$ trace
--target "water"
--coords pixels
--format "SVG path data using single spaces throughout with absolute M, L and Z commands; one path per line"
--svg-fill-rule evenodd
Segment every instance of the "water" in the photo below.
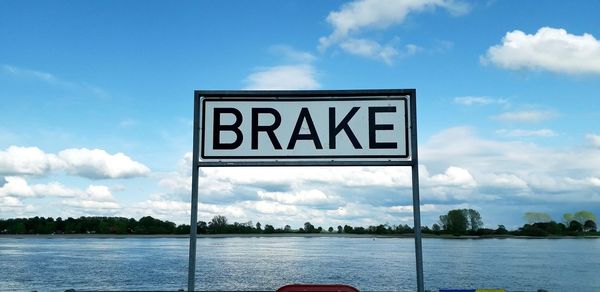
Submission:
M 346 283 L 365 291 L 415 291 L 414 240 L 404 238 L 386 238 L 286 237 L 282 238 L 264 237 L 240 237 L 236 238 L 202 238 L 198 239 L 197 290 L 272 290 L 289 283 Z M 173 290 L 186 289 L 188 238 L 0 238 L 0 291 L 63 291 L 70 288 L 81 290 Z M 435 291 L 440 288 L 504 288 L 510 291 L 535 291 L 541 288 L 551 291 L 600 291 L 600 239 L 489 239 L 467 240 L 424 239 L 424 267 L 426 288 Z

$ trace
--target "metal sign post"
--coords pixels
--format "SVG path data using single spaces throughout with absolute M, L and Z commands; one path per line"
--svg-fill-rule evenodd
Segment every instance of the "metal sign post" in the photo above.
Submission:
M 419 183 L 418 160 L 417 126 L 416 107 L 416 102 L 413 95 L 413 100 L 410 104 L 410 113 L 411 111 L 410 120 L 411 125 L 410 128 L 410 134 L 411 138 L 410 140 L 411 146 L 410 146 L 412 155 L 411 159 L 412 165 L 411 164 L 412 181 L 413 203 L 413 212 L 414 224 L 413 228 L 415 233 L 415 248 L 416 264 L 417 286 L 417 292 L 424 292 L 423 262 L 422 257 L 422 235 L 421 231 L 420 208 Z
M 198 156 L 199 152 L 200 112 L 200 102 L 199 98 L 194 98 L 194 121 L 193 146 L 192 177 L 192 189 L 191 208 L 190 231 L 190 244 L 189 251 L 188 274 L 188 291 L 195 291 L 195 275 L 196 257 L 197 225 L 198 191 L 199 160 Z
M 417 140 L 416 95 L 415 89 L 390 89 L 386 90 L 330 90 L 308 91 L 196 91 L 194 103 L 194 136 L 192 176 L 192 195 L 188 281 L 188 291 L 194 291 L 195 277 L 199 167 L 280 166 L 410 166 L 412 171 L 413 210 L 414 220 L 417 285 L 418 292 L 424 292 L 420 212 Z

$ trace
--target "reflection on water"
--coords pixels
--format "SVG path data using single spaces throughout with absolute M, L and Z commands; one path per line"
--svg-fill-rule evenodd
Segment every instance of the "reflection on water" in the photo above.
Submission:
M 347 283 L 362 290 L 379 291 L 415 291 L 414 240 L 402 238 L 381 238 L 285 237 L 281 238 L 242 237 L 238 238 L 198 238 L 197 290 L 273 290 L 288 283 Z M 110 239 L 88 238 L 0 238 L 0 291 L 26 290 L 61 291 L 71 288 L 82 290 L 174 290 L 186 288 L 188 238 L 128 238 Z M 600 239 L 497 239 L 463 240 L 424 239 L 424 270 L 427 289 L 450 288 L 505 288 L 511 291 L 535 291 L 542 288 L 552 291 L 600 291 L 600 278 L 597 273 L 600 266 Z

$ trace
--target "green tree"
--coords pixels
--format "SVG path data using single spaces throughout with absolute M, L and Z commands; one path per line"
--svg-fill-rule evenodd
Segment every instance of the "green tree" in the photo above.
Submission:
M 329 233 L 332 233 L 334 231 L 333 227 L 329 227 L 328 230 Z
M 261 223 L 259 222 L 256 223 L 256 228 L 257 232 L 261 233 L 260 232 L 262 231 L 261 227 Z
M 577 221 L 583 225 L 587 220 L 591 220 L 595 222 L 597 222 L 597 218 L 596 217 L 592 212 L 583 210 L 581 211 L 579 211 L 574 214 L 573 219 Z
M 467 230 L 473 233 L 482 228 L 483 228 L 483 221 L 481 216 L 479 212 L 473 209 L 455 209 L 450 211 L 445 215 L 441 215 L 439 218 L 439 227 L 443 230 L 449 233 L 456 234 L 465 234 Z
M 110 233 L 109 230 L 109 222 L 106 220 L 102 220 L 99 224 L 99 233 L 104 234 Z
M 61 217 L 58 217 L 55 222 L 56 222 L 56 227 L 55 232 L 60 234 L 64 233 L 65 227 L 65 223 Z
M 569 213 L 564 213 L 566 214 L 563 214 L 562 222 L 565 226 L 569 226 L 570 222 L 574 220 L 574 218 L 573 214 Z
M 439 225 L 441 226 L 442 230 L 448 230 L 448 216 L 446 215 L 440 215 L 439 218 Z
M 343 231 L 343 229 L 341 225 L 338 225 L 337 229 L 337 233 L 342 233 Z
M 25 234 L 26 232 L 26 226 L 23 222 L 19 222 L 14 225 L 14 231 L 13 229 L 11 233 L 18 234 Z
M 495 231 L 496 234 L 503 235 L 508 233 L 508 231 L 505 227 L 504 225 L 498 225 L 498 227 Z
M 346 225 L 343 228 L 343 232 L 346 233 L 353 233 L 353 231 L 354 231 L 352 226 Z
M 374 233 L 377 234 L 381 235 L 386 234 L 387 234 L 387 229 L 385 225 L 381 224 L 377 226 L 374 229 Z
M 126 229 L 128 233 L 135 233 L 135 230 L 137 225 L 137 221 L 133 218 L 129 218 L 127 221 L 126 225 Z
M 305 222 L 304 225 L 304 231 L 307 233 L 315 233 L 316 231 L 315 227 L 309 222 Z
M 210 223 L 216 226 L 226 226 L 228 223 L 228 221 L 226 217 L 221 215 L 217 215 L 212 218 Z
M 217 234 L 226 233 L 227 229 L 227 219 L 225 216 L 219 215 L 215 215 L 211 220 L 208 225 L 208 231 L 213 234 Z
M 588 220 L 586 221 L 585 221 L 583 226 L 583 230 L 587 232 L 596 232 L 597 228 L 597 224 L 592 220 Z
M 264 228 L 264 233 L 267 234 L 275 233 L 275 229 L 272 225 L 266 224 Z
M 483 222 L 481 216 L 479 212 L 473 209 L 463 209 L 463 211 L 468 219 L 468 223 L 470 231 L 474 232 L 478 230 L 483 227 Z
M 136 229 L 136 233 L 145 234 L 170 234 L 174 233 L 176 227 L 175 223 L 167 221 L 163 221 L 159 219 L 156 219 L 150 216 L 145 216 L 140 219 L 137 225 Z M 100 219 L 97 224 L 100 225 Z
M 583 224 L 582 224 L 575 220 L 574 220 L 569 223 L 568 230 L 574 232 L 579 232 L 583 231 Z
M 364 234 L 366 233 L 366 229 L 364 227 L 360 226 L 356 227 L 353 228 L 353 233 L 358 234 Z
M 207 234 L 208 232 L 208 225 L 207 223 L 203 221 L 199 221 L 197 224 L 197 233 L 200 234 Z
M 175 232 L 177 234 L 189 234 L 190 232 L 190 225 L 185 224 L 181 224 L 176 227 Z
M 447 215 L 447 225 L 446 223 L 447 228 L 446 230 L 454 234 L 465 234 L 468 227 L 468 219 L 465 213 L 461 210 L 450 210 Z
M 523 217 L 525 221 L 529 224 L 539 223 L 543 223 L 552 221 L 551 217 L 546 213 L 540 212 L 526 212 Z

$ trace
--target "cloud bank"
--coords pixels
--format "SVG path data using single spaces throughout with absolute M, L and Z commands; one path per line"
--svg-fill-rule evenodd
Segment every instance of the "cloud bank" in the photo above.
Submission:
M 262 68 L 251 74 L 247 77 L 245 81 L 248 85 L 244 89 L 255 90 L 274 90 L 297 89 L 301 90 L 318 89 L 320 85 L 316 77 L 316 71 L 312 65 L 306 64 L 301 64 L 297 65 L 285 65 Z
M 103 150 L 82 148 L 76 149 L 68 149 L 61 151 L 57 154 L 48 154 L 36 147 L 29 147 L 11 146 L 5 150 L 0 152 L 0 175 L 34 175 L 39 176 L 46 175 L 53 171 L 57 171 L 61 170 L 73 175 L 94 179 L 104 179 L 127 178 L 142 176 L 146 175 L 151 171 L 148 167 L 139 162 L 133 160 L 129 157 L 122 153 L 110 154 Z
M 548 27 L 542 27 L 534 34 L 527 34 L 519 29 L 506 33 L 501 44 L 490 47 L 482 59 L 483 63 L 490 63 L 502 68 L 512 70 L 545 70 L 557 73 L 574 74 L 600 74 L 600 41 L 590 34 L 586 33 L 578 35 L 568 33 L 565 29 Z
M 409 14 L 442 8 L 454 15 L 465 14 L 470 8 L 465 2 L 449 0 L 410 0 L 406 1 L 388 0 L 357 0 L 345 4 L 337 11 L 330 12 L 325 20 L 334 28 L 332 33 L 319 39 L 319 50 L 323 51 L 332 46 L 338 44 L 341 49 L 351 54 L 378 60 L 391 64 L 394 58 L 400 56 L 407 56 L 415 54 L 420 48 L 413 44 L 406 44 L 402 50 L 391 44 L 383 45 L 374 40 L 365 38 L 357 38 L 356 35 L 372 30 L 384 30 L 392 26 L 403 23 Z

